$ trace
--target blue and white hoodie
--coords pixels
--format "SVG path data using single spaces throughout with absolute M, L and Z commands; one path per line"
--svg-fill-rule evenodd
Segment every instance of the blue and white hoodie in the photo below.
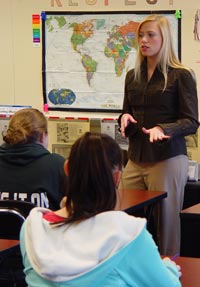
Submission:
M 146 228 L 146 219 L 130 216 L 122 211 L 112 211 L 104 212 L 82 222 L 75 224 L 67 224 L 60 226 L 51 225 L 48 221 L 43 218 L 43 214 L 51 210 L 37 207 L 33 209 L 23 225 L 21 230 L 20 243 L 24 266 L 24 270 L 26 277 L 26 281 L 29 287 L 119 287 L 180 287 L 181 285 L 178 276 L 178 271 L 176 266 L 168 260 L 162 260 L 152 237 Z

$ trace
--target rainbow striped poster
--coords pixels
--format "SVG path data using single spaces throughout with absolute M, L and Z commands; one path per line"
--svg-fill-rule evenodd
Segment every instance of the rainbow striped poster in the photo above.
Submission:
M 32 17 L 32 28 L 33 42 L 33 46 L 35 47 L 39 47 L 40 45 L 40 34 L 41 36 L 40 29 L 40 14 L 33 14 Z

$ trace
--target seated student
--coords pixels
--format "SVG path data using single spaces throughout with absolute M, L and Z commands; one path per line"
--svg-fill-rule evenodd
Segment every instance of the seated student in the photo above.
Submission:
M 170 287 L 181 286 L 179 279 L 180 267 L 169 259 L 162 260 L 152 237 L 146 229 L 146 219 L 131 216 L 122 211 L 114 211 L 117 199 L 117 189 L 120 178 L 122 165 L 122 157 L 119 145 L 108 135 L 100 134 L 92 134 L 87 132 L 73 144 L 68 161 L 66 161 L 64 168 L 68 177 L 67 196 L 65 206 L 56 212 L 43 208 L 33 208 L 22 227 L 20 239 L 21 251 L 25 268 L 26 281 L 29 287 L 54 286 L 93 287 L 118 286 L 157 287 L 155 286 Z
M 38 206 L 46 207 L 56 211 L 59 208 L 66 182 L 66 177 L 64 173 L 64 166 L 65 158 L 57 154 L 51 153 L 47 150 L 48 135 L 47 126 L 47 120 L 43 113 L 36 109 L 32 108 L 26 108 L 18 111 L 11 117 L 7 131 L 4 134 L 3 139 L 5 143 L 0 146 L 0 172 L 1 176 L 0 185 L 0 199 L 8 199 L 29 201 Z

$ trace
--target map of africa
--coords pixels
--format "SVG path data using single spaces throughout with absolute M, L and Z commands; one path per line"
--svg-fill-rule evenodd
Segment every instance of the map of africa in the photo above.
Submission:
M 145 14 L 126 14 L 119 13 L 105 14 L 101 13 L 83 14 L 71 14 L 47 14 L 45 21 L 45 60 L 46 98 L 49 107 L 57 107 L 67 109 L 99 110 L 120 111 L 122 107 L 125 76 L 128 70 L 134 67 L 135 57 L 137 46 L 135 37 L 137 28 L 142 18 L 146 16 Z M 170 21 L 175 27 L 177 21 L 174 16 L 169 14 Z M 179 32 L 176 26 L 173 33 Z M 178 39 L 176 33 L 175 38 Z

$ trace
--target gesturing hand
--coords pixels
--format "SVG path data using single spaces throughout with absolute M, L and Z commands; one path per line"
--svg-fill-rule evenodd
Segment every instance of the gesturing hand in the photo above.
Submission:
M 148 136 L 149 134 L 149 141 L 153 143 L 153 142 L 165 140 L 163 139 L 168 139 L 171 137 L 166 135 L 165 135 L 162 129 L 158 126 L 154 127 L 150 129 L 147 129 L 143 127 L 142 129 L 143 133 L 147 134 Z
M 125 131 L 126 127 L 128 126 L 130 122 L 134 124 L 138 123 L 137 122 L 130 114 L 123 114 L 123 116 L 121 118 L 121 129 L 120 127 L 121 134 L 123 138 L 126 138 Z

